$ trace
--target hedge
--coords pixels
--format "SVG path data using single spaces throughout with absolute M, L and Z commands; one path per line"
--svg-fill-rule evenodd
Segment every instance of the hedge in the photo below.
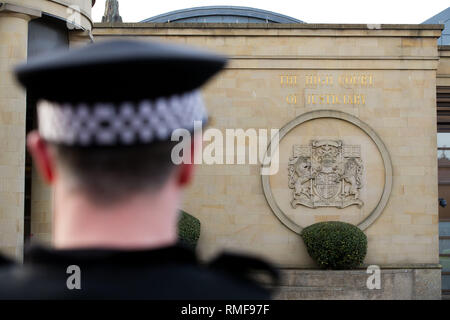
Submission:
M 367 252 L 367 237 L 357 226 L 343 222 L 332 221 L 328 222 L 323 222 L 314 224 L 304 229 L 301 234 L 309 254 L 322 269 L 354 269 L 362 264 Z
M 194 249 L 196 248 L 198 240 L 200 236 L 201 223 L 198 219 L 187 213 L 181 210 L 180 211 L 180 215 L 178 223 L 178 234 L 179 240 L 182 244 Z

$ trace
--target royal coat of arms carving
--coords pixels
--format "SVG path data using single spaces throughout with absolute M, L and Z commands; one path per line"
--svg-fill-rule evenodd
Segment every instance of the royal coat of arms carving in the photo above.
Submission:
M 289 188 L 293 190 L 293 198 L 291 202 L 292 207 L 295 208 L 300 205 L 312 208 L 325 207 L 331 207 L 344 208 L 352 205 L 363 206 L 363 202 L 360 198 L 360 190 L 362 187 L 363 164 L 361 158 L 361 149 L 359 145 L 344 145 L 341 140 L 312 140 L 310 145 L 293 145 L 293 155 L 289 160 L 289 164 L 288 168 L 289 172 Z

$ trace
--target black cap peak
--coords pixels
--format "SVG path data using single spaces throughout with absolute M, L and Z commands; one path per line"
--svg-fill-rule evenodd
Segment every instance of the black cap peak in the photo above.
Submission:
M 27 90 L 31 90 L 38 99 L 44 99 L 56 102 L 102 102 L 135 101 L 169 96 L 194 90 L 200 87 L 210 78 L 224 67 L 226 63 L 226 58 L 213 53 L 184 46 L 152 41 L 148 42 L 125 40 L 116 40 L 95 43 L 75 50 L 65 50 L 31 59 L 25 64 L 18 66 L 15 71 L 19 81 Z

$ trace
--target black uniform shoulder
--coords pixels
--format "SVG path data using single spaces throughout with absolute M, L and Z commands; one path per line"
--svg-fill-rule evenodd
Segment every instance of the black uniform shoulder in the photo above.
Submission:
M 2 268 L 8 268 L 15 265 L 15 261 L 0 254 L 0 270 L 2 270 Z
M 216 270 L 233 276 L 245 281 L 261 283 L 261 278 L 264 277 L 264 286 L 275 287 L 279 284 L 280 278 L 279 271 L 272 265 L 266 261 L 255 256 L 224 252 L 218 256 L 209 263 L 209 267 L 213 270 Z
M 194 266 L 191 272 L 190 280 L 194 287 L 196 282 L 199 289 L 193 291 L 201 294 L 195 298 L 197 299 L 232 300 L 267 300 L 272 298 L 275 289 L 279 281 L 279 272 L 272 266 L 263 260 L 250 256 L 226 252 L 219 255 L 207 263 Z
M 33 249 L 26 264 L 13 267 L 0 273 L 0 299 L 112 299 L 189 300 L 211 299 L 216 300 L 251 300 L 270 299 L 272 292 L 269 286 L 255 278 L 255 273 L 263 273 L 270 276 L 272 285 L 279 279 L 276 270 L 264 261 L 251 257 L 227 253 L 221 255 L 208 263 L 200 262 L 193 251 L 177 246 L 166 248 L 136 251 L 106 250 L 53 250 L 38 248 Z M 72 265 L 80 266 L 81 274 L 81 290 L 70 290 L 67 286 L 68 273 L 67 268 Z

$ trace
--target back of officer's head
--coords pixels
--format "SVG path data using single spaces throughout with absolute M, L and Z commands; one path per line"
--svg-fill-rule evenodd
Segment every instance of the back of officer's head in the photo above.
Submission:
M 49 151 L 54 160 L 55 168 L 58 172 L 60 179 L 64 179 L 64 183 L 73 190 L 82 193 L 92 201 L 101 204 L 112 204 L 138 194 L 149 193 L 157 193 L 169 179 L 176 179 L 180 167 L 173 164 L 171 153 L 174 143 L 165 141 L 153 143 L 147 146 L 132 146 L 124 148 L 76 148 L 53 144 L 49 144 Z

